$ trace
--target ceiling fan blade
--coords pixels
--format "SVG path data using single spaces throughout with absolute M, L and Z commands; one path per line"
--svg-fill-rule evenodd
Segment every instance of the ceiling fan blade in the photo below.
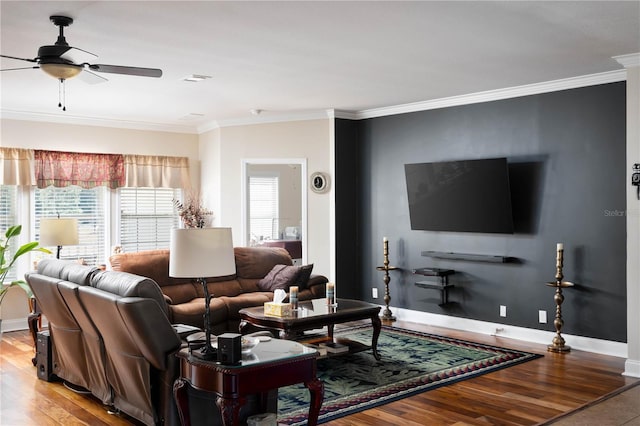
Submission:
M 109 80 L 105 78 L 88 70 L 85 68 L 78 76 L 77 78 L 82 81 L 88 84 L 98 84 L 103 83 L 108 81 Z
M 70 47 L 67 51 L 60 55 L 60 58 L 70 61 L 75 64 L 81 64 L 89 62 L 95 60 L 98 56 L 92 53 L 82 49 L 74 47 Z
M 158 69 L 134 67 L 126 66 L 106 65 L 102 64 L 87 64 L 91 71 L 100 72 L 120 74 L 137 76 L 150 77 L 158 78 L 162 76 L 162 70 Z
M 38 61 L 35 59 L 29 59 L 16 57 L 5 55 L 0 55 L 0 57 L 5 58 L 19 60 L 30 62 L 32 62 L 36 63 Z
M 11 71 L 16 70 L 33 69 L 38 69 L 41 67 L 37 66 L 32 66 L 30 67 L 23 67 L 17 68 L 1 69 L 0 71 Z

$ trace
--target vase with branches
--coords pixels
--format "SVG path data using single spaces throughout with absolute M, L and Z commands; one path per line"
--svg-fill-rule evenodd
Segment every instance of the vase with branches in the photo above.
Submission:
M 204 228 L 213 216 L 213 212 L 203 207 L 201 201 L 200 195 L 195 192 L 190 192 L 186 194 L 184 201 L 174 199 L 173 202 L 176 209 L 185 228 Z

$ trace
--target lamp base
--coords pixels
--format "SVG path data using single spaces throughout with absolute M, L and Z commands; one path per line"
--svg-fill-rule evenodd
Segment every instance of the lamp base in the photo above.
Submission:
M 210 361 L 214 361 L 217 360 L 217 350 L 211 347 L 204 346 L 202 347 L 191 351 L 191 355 L 199 359 Z

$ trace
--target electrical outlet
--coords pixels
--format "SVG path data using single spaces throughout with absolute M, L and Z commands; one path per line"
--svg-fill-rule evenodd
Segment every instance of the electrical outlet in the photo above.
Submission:
M 543 310 L 539 310 L 539 323 L 547 323 L 547 311 Z
M 376 288 L 372 288 L 372 298 L 377 299 L 378 297 L 378 289 Z
M 507 307 L 504 305 L 500 305 L 500 317 L 507 317 Z

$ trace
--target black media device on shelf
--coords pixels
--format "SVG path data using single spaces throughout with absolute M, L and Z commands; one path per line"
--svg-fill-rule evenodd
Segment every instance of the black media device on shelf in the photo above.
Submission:
M 510 234 L 514 232 L 507 158 L 493 158 L 491 159 L 467 160 L 425 163 L 405 164 L 405 173 L 411 225 L 411 229 L 418 230 L 490 233 L 501 233 Z

